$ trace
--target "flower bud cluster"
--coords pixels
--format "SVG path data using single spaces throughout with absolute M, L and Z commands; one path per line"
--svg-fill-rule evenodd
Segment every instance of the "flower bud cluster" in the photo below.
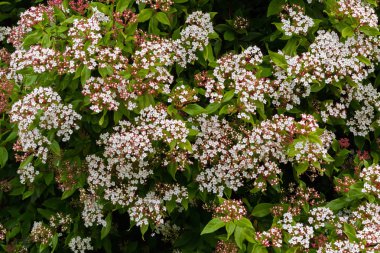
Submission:
M 0 113 L 2 113 L 8 109 L 8 103 L 9 98 L 12 93 L 14 86 L 13 82 L 7 79 L 5 72 L 6 70 L 0 69 Z
M 146 4 L 150 5 L 153 8 L 157 10 L 162 10 L 160 11 L 166 12 L 170 10 L 170 8 L 173 4 L 174 3 L 173 0 L 136 0 L 136 3 L 139 4 Z
M 14 47 L 18 48 L 20 47 L 25 36 L 28 32 L 32 31 L 32 27 L 40 22 L 44 21 L 46 15 L 50 22 L 54 22 L 54 10 L 52 6 L 39 5 L 30 8 L 21 14 L 18 23 L 17 21 L 17 26 L 13 27 L 12 28 L 8 37 L 7 42 L 13 44 Z

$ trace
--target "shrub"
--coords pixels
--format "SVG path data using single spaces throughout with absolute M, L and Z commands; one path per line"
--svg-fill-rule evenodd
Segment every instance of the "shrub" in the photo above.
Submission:
M 380 252 L 380 185 L 379 168 L 380 101 L 378 68 L 380 49 L 377 0 L 274 0 L 270 1 L 180 0 L 50 0 L 45 3 L 37 3 L 23 12 L 14 27 L 0 26 L 0 190 L 0 244 L 5 252 L 271 252 Z M 18 4 L 0 2 L 9 14 L 17 12 Z

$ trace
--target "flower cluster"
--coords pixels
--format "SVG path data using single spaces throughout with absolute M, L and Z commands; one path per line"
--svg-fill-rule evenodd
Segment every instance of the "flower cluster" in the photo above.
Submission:
M 255 239 L 259 242 L 266 247 L 281 247 L 283 243 L 282 236 L 283 238 L 283 234 L 281 228 L 277 227 L 271 227 L 268 231 L 258 232 L 256 232 Z
M 17 172 L 19 174 L 20 178 L 20 182 L 23 184 L 29 183 L 33 183 L 35 179 L 36 176 L 40 174 L 40 172 L 36 170 L 35 169 L 33 165 L 29 163 L 25 167 L 21 168 L 18 169 Z
M 1 223 L 0 226 L 0 241 L 6 240 L 5 239 L 7 231 Z
M 197 120 L 199 125 L 198 131 L 200 132 L 193 146 L 194 153 L 194 157 L 199 160 L 204 170 L 198 175 L 197 180 L 200 184 L 200 189 L 222 195 L 225 187 L 235 190 L 244 185 L 245 180 L 254 180 L 254 186 L 258 189 L 262 190 L 266 188 L 266 181 L 272 185 L 276 185 L 280 182 L 278 176 L 281 172 L 279 163 L 285 164 L 289 162 L 296 164 L 310 163 L 310 170 L 314 172 L 317 168 L 312 164 L 317 162 L 322 163 L 328 156 L 327 151 L 333 139 L 332 134 L 326 131 L 322 132 L 318 136 L 322 141 L 317 143 L 307 136 L 317 134 L 318 125 L 315 119 L 309 115 L 302 115 L 302 118 L 298 123 L 294 118 L 290 117 L 276 115 L 270 120 L 262 121 L 259 125 L 242 135 L 238 133 L 228 125 L 227 121 L 220 121 L 215 117 L 208 118 L 200 116 Z
M 91 194 L 86 194 L 86 193 L 82 188 L 81 190 L 80 200 L 82 204 L 83 203 L 82 217 L 84 221 L 84 225 L 87 227 L 93 226 L 94 224 L 98 225 L 102 225 L 103 227 L 107 225 L 105 220 L 103 216 L 102 210 L 103 206 L 97 202 L 96 196 L 95 196 Z
M 154 107 L 150 106 L 141 111 L 139 116 L 135 119 L 136 125 L 132 125 L 130 122 L 122 121 L 114 128 L 115 132 L 111 134 L 107 133 L 103 134 L 97 143 L 105 147 L 103 155 L 106 160 L 93 155 L 87 157 L 87 161 L 89 172 L 88 181 L 91 193 L 96 193 L 98 188 L 104 190 L 104 198 L 114 204 L 129 207 L 129 211 L 131 218 L 138 226 L 147 225 L 150 220 L 159 225 L 163 222 L 163 213 L 165 209 L 162 202 L 174 200 L 179 203 L 188 197 L 186 189 L 178 185 L 165 185 L 157 187 L 158 192 L 151 192 L 143 198 L 137 195 L 138 184 L 144 184 L 153 172 L 155 162 L 153 158 L 160 154 L 165 155 L 165 150 L 161 149 L 153 143 L 159 141 L 170 145 L 174 144 L 174 149 L 179 149 L 179 144 L 186 142 L 186 138 L 189 132 L 185 125 L 182 121 L 169 119 L 165 108 L 161 106 Z M 101 212 L 101 206 L 95 205 L 93 201 L 91 210 L 98 214 Z M 83 217 L 90 217 L 84 213 Z M 115 174 L 115 178 L 110 177 Z
M 337 178 L 336 180 L 335 187 L 335 191 L 342 193 L 346 193 L 350 190 L 350 186 L 354 184 L 355 184 L 356 180 L 351 177 L 347 175 L 346 175 L 342 177 L 344 178 Z
M 129 212 L 130 218 L 132 222 L 138 226 L 146 226 L 150 224 L 161 225 L 164 223 L 164 212 L 166 211 L 166 207 L 163 204 L 163 200 L 153 192 L 149 192 L 146 196 L 142 198 L 138 198 L 136 202 L 130 207 Z
M 279 88 L 275 91 L 273 104 L 277 106 L 285 106 L 288 110 L 292 109 L 294 105 L 300 104 L 301 99 L 310 95 L 312 85 L 331 84 L 339 82 L 347 78 L 360 85 L 367 76 L 374 71 L 374 65 L 371 61 L 378 61 L 377 56 L 379 49 L 379 44 L 378 40 L 371 37 L 367 37 L 362 34 L 358 34 L 348 38 L 345 42 L 341 42 L 338 35 L 334 32 L 329 32 L 320 30 L 315 40 L 310 46 L 310 51 L 291 57 L 286 55 L 287 68 L 284 70 L 278 67 L 274 74 L 276 78 L 276 82 Z M 360 61 L 360 57 L 368 58 L 370 64 L 368 65 Z
M 293 4 L 295 5 L 286 5 L 283 10 L 284 11 L 281 15 L 282 30 L 283 30 L 285 35 L 289 36 L 296 35 L 303 35 L 307 34 L 308 30 L 315 25 L 313 19 L 304 14 L 304 10 L 301 6 L 297 5 Z
M 362 191 L 368 193 L 372 194 L 376 196 L 380 196 L 380 166 L 378 165 L 372 165 L 374 166 L 364 167 L 362 170 L 360 174 L 360 179 L 361 177 L 364 182 L 364 187 Z
M 12 75 L 14 79 L 22 81 L 21 77 L 16 73 L 19 71 L 31 67 L 35 73 L 42 73 L 54 70 L 62 64 L 59 61 L 59 57 L 60 53 L 53 49 L 48 48 L 44 48 L 39 45 L 32 45 L 29 50 L 25 50 L 21 48 L 16 50 L 11 57 L 10 68 Z
M 324 207 L 317 207 L 310 210 L 310 216 L 308 220 L 309 224 L 310 224 L 315 228 L 313 229 L 318 229 L 326 226 L 326 222 L 331 222 L 335 217 L 331 209 Z
M 163 241 L 170 242 L 173 244 L 178 237 L 180 233 L 181 229 L 182 228 L 176 225 L 177 224 L 172 224 L 168 222 L 166 222 L 157 226 L 156 225 L 155 233 L 158 234 L 162 235 Z
M 120 103 L 116 100 L 118 96 L 122 93 L 125 88 L 127 84 L 125 80 L 121 76 L 116 75 L 105 78 L 97 77 L 90 77 L 86 82 L 82 90 L 83 95 L 91 97 L 90 98 L 91 105 L 90 109 L 97 113 L 98 113 L 104 110 L 117 110 Z
M 11 31 L 11 28 L 9 27 L 0 27 L 0 41 L 3 41 L 7 38 Z
M 6 76 L 5 72 L 2 71 L 4 70 L 0 70 L 0 114 L 8 109 L 8 101 L 11 94 L 13 90 L 14 86 L 14 85 Z
M 358 0 L 339 0 L 338 2 L 337 0 L 338 9 L 334 13 L 339 19 L 343 19 L 347 17 L 350 17 L 354 19 L 358 22 L 360 26 L 364 26 L 377 27 L 378 23 L 378 18 L 376 14 L 374 9 L 369 4 L 364 1 Z
M 235 243 L 230 241 L 218 241 L 216 246 L 215 253 L 238 253 L 239 249 Z
M 292 184 L 288 186 L 289 194 L 284 197 L 281 202 L 289 204 L 288 208 L 285 210 L 277 210 L 280 211 L 274 214 L 277 216 L 281 216 L 284 212 L 284 211 L 294 216 L 300 215 L 302 211 L 305 206 L 317 207 L 320 205 L 325 203 L 324 199 L 318 191 L 313 188 L 309 187 L 296 187 Z
M 7 41 L 17 48 L 21 46 L 23 40 L 26 34 L 32 31 L 32 27 L 37 24 L 45 20 L 46 16 L 50 22 L 54 22 L 54 10 L 51 6 L 37 5 L 39 6 L 32 7 L 27 10 L 20 15 L 20 19 L 17 24 L 18 25 L 12 28 L 9 34 Z
M 75 11 L 83 15 L 88 7 L 89 7 L 88 1 L 86 0 L 71 0 L 69 3 L 70 8 Z
M 247 29 L 249 26 L 249 22 L 247 18 L 240 16 L 236 16 L 233 21 L 233 27 L 237 30 L 239 31 Z
M 85 253 L 86 251 L 90 251 L 94 249 L 92 245 L 91 244 L 91 238 L 89 237 L 81 238 L 83 237 L 77 236 L 71 239 L 68 245 L 72 252 L 77 253 Z
M 166 201 L 174 201 L 178 204 L 181 204 L 182 201 L 186 199 L 188 199 L 188 193 L 186 188 L 178 184 L 164 184 L 156 186 L 158 187 L 157 192 L 161 195 L 163 200 Z
M 223 98 L 223 93 L 224 87 L 225 89 L 224 83 L 218 82 L 212 78 L 208 76 L 207 72 L 205 71 L 200 73 L 199 73 L 194 76 L 194 77 L 195 82 L 198 86 L 206 88 L 204 96 L 209 99 L 210 103 L 221 102 Z
M 180 85 L 173 89 L 172 90 L 169 97 L 168 102 L 174 104 L 175 107 L 180 108 L 184 107 L 186 104 L 193 103 L 197 102 L 199 99 L 197 95 L 197 92 L 189 87 L 184 85 Z
M 149 4 L 152 8 L 166 12 L 170 10 L 171 5 L 173 5 L 173 0 L 136 0 L 136 3 L 139 4 Z
M 186 22 L 186 26 L 180 33 L 181 37 L 174 42 L 176 49 L 176 56 L 175 58 L 179 65 L 186 68 L 186 64 L 194 61 L 198 59 L 196 52 L 206 47 L 209 43 L 209 34 L 214 32 L 210 14 L 206 13 L 202 13 L 201 11 L 197 11 L 192 13 L 187 17 Z
M 347 110 L 346 106 L 342 103 L 336 102 L 338 103 L 334 103 L 331 101 L 327 101 L 325 104 L 325 110 L 320 111 L 321 115 L 322 121 L 326 123 L 327 122 L 329 118 L 337 118 L 346 119 L 347 117 Z
M 223 222 L 228 222 L 236 220 L 240 220 L 245 216 L 247 212 L 241 200 L 224 200 L 223 203 L 216 207 L 214 210 L 213 216 L 216 217 L 220 218 Z
M 20 150 L 18 151 L 30 153 L 46 162 L 48 154 L 48 149 L 52 142 L 47 138 L 47 133 L 53 133 L 58 137 L 62 137 L 62 141 L 68 141 L 74 130 L 79 129 L 79 127 L 76 122 L 81 119 L 81 116 L 72 109 L 72 105 L 65 105 L 61 103 L 61 98 L 58 93 L 54 92 L 52 88 L 45 88 L 41 87 L 35 89 L 24 97 L 23 99 L 15 102 L 10 112 L 11 122 L 18 124 L 18 131 Z
M 41 222 L 34 222 L 33 226 L 30 233 L 31 239 L 34 243 L 35 242 L 41 243 L 47 245 L 53 237 L 53 232 L 49 227 L 45 225 Z
M 69 228 L 71 224 L 73 221 L 71 217 L 70 216 L 60 212 L 59 212 L 49 218 L 49 226 L 57 230 L 59 229 L 61 233 L 62 232 L 66 232 Z
M 227 88 L 233 90 L 238 97 L 238 107 L 242 109 L 238 116 L 250 120 L 250 114 L 255 114 L 258 106 L 267 103 L 266 96 L 271 96 L 274 91 L 275 91 L 273 82 L 267 78 L 256 78 L 256 70 L 248 70 L 262 62 L 262 58 L 263 56 L 261 50 L 255 46 L 253 47 L 249 47 L 240 54 L 235 55 L 233 54 L 228 54 L 217 60 L 217 65 L 212 73 L 217 80 L 217 82 L 205 79 L 203 81 L 207 91 L 206 97 L 210 97 L 213 102 L 220 94 L 220 90 Z M 230 84 L 226 87 L 226 83 Z

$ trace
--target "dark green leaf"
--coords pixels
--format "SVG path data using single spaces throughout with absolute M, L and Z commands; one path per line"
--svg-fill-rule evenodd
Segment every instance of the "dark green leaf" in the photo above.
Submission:
M 0 148 L 0 168 L 3 168 L 7 162 L 8 158 L 8 153 L 6 149 L 7 148 L 1 147 Z

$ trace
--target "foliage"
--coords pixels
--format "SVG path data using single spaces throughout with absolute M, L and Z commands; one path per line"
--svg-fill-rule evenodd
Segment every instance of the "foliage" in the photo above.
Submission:
M 273 0 L 269 1 L 183 0 L 50 0 L 45 2 L 1 1 L 0 56 L 0 244 L 3 252 L 259 252 L 380 252 L 380 164 L 380 111 L 379 74 L 380 48 L 377 0 Z

